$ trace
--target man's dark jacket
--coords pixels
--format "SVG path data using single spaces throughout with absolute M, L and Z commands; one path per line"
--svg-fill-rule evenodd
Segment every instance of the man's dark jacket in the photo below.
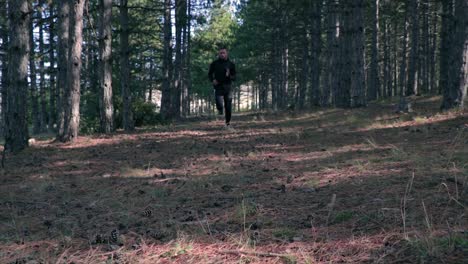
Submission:
M 233 80 L 234 80 L 236 75 L 235 64 L 228 59 L 224 60 L 220 58 L 216 59 L 218 60 L 213 61 L 210 65 L 208 76 L 210 81 L 213 82 L 213 80 L 217 80 L 218 84 L 218 85 L 214 86 L 216 90 L 217 89 L 224 89 L 224 85 L 230 85 Z M 228 71 L 229 71 L 229 76 L 226 76 Z

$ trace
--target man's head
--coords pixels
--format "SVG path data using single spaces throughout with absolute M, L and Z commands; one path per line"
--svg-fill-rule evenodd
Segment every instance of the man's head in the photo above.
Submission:
M 228 58 L 228 51 L 226 47 L 221 47 L 218 52 L 218 55 L 220 59 L 227 60 Z

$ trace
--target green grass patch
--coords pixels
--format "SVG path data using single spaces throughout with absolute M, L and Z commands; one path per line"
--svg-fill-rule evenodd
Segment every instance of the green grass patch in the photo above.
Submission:
M 355 215 L 354 212 L 348 211 L 341 211 L 343 212 L 338 212 L 335 216 L 333 222 L 333 224 L 337 224 L 351 220 L 354 216 Z

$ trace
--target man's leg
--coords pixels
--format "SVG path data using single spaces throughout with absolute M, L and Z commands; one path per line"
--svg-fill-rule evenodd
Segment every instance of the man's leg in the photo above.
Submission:
M 223 98 L 224 96 L 219 92 L 221 91 L 215 90 L 215 101 L 217 110 L 219 115 L 222 115 L 223 113 Z
M 226 123 L 226 125 L 229 125 L 231 120 L 232 110 L 232 95 L 230 90 L 230 86 L 228 89 L 226 89 L 224 96 L 225 115 Z

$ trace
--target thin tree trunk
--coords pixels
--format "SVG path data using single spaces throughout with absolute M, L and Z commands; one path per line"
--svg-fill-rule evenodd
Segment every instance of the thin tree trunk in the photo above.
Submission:
M 49 91 L 49 122 L 48 124 L 49 130 L 53 130 L 55 124 L 57 119 L 56 113 L 57 109 L 56 100 L 56 89 L 57 91 L 56 82 L 56 75 L 57 73 L 55 67 L 55 39 L 54 41 L 55 35 L 55 24 L 54 20 L 55 10 L 55 2 L 51 2 L 49 8 L 50 8 L 49 19 L 49 58 L 50 62 L 49 71 L 50 84 Z
M 418 62 L 419 54 L 419 49 L 418 51 L 419 43 L 419 25 L 418 4 L 418 0 L 410 0 L 410 6 L 409 10 L 412 15 L 411 36 L 411 48 L 409 56 L 408 75 L 406 90 L 406 95 L 414 95 L 416 90 L 418 89 L 417 84 L 417 76 L 418 72 L 417 72 L 419 61 Z
M 407 53 L 408 34 L 407 32 L 408 24 L 407 19 L 408 15 L 408 11 L 405 11 L 404 26 L 403 30 L 402 47 L 400 67 L 399 80 L 399 84 L 400 88 L 399 95 L 404 97 L 405 93 L 406 81 L 406 77 Z
M 339 70 L 338 68 L 339 64 L 339 37 L 340 31 L 339 33 L 338 7 L 339 3 L 335 0 L 328 2 L 327 9 L 328 7 L 326 21 L 327 39 L 327 53 L 328 61 L 326 66 L 327 68 L 327 72 L 325 76 L 326 80 L 324 82 L 324 97 L 322 100 L 322 106 L 329 106 L 332 100 L 335 105 L 338 97 L 340 83 L 339 78 L 336 77 L 335 72 Z M 332 94 L 332 98 L 329 99 L 330 94 Z
M 44 40 L 44 21 L 42 8 L 43 6 L 43 0 L 39 1 L 40 10 L 39 11 L 39 19 L 38 23 L 39 27 L 39 59 L 40 57 L 39 63 L 40 81 L 39 85 L 40 91 L 40 132 L 46 132 L 47 128 L 48 120 L 47 103 L 45 75 L 45 64 L 44 60 L 45 50 L 44 45 L 45 47 Z
M 380 6 L 379 4 L 380 0 L 371 0 L 372 14 L 372 18 L 371 23 L 372 29 L 371 50 L 371 54 L 369 70 L 368 87 L 368 100 L 376 100 L 380 94 L 380 84 L 379 71 L 380 73 L 379 64 L 379 53 L 378 49 L 379 45 L 379 38 L 378 40 L 379 32 L 379 10 Z
M 58 116 L 57 125 L 57 138 L 60 139 L 64 135 L 65 115 L 64 111 L 66 107 L 67 102 L 64 97 L 66 93 L 67 87 L 67 76 L 69 56 L 69 38 L 70 16 L 70 4 L 69 0 L 61 0 L 59 5 L 59 10 L 58 23 L 59 27 L 58 44 L 58 71 L 57 94 L 57 118 Z
M 128 9 L 128 0 L 120 0 L 120 19 L 121 27 L 120 44 L 121 48 L 120 61 L 121 92 L 123 101 L 122 123 L 125 131 L 130 131 L 134 130 L 134 125 L 132 105 L 132 98 L 129 86 L 130 82 L 129 55 L 130 52 L 129 47 L 129 29 L 128 22 L 129 24 Z
M 8 67 L 7 68 L 8 58 L 7 54 L 8 46 L 8 25 L 7 21 L 8 15 L 7 8 L 0 8 L 0 23 L 1 21 L 0 30 L 0 36 L 2 43 L 0 48 L 3 53 L 0 54 L 1 64 L 1 84 L 0 82 L 1 90 L 1 100 L 0 131 L 0 135 L 4 136 L 5 127 L 5 123 L 6 103 L 7 99 Z
M 100 118 L 101 132 L 106 133 L 111 133 L 114 129 L 114 117 L 113 115 L 114 111 L 112 99 L 113 90 L 112 87 L 112 30 L 111 26 L 112 12 L 112 0 L 100 0 L 99 4 L 101 19 L 100 17 L 99 34 L 99 43 L 100 81 Z
M 310 63 L 311 65 L 310 70 L 311 81 L 309 98 L 310 100 L 310 106 L 316 106 L 320 105 L 322 95 L 320 88 L 320 64 L 321 66 L 320 59 L 322 42 L 321 39 L 321 19 L 322 1 L 312 1 L 312 12 L 311 47 L 311 59 Z
M 172 38 L 171 7 L 171 0 L 164 0 L 164 29 L 163 27 L 164 35 L 164 39 L 163 44 L 164 48 L 163 53 L 163 82 L 162 86 L 161 109 L 161 115 L 164 119 L 171 118 L 170 114 L 171 106 L 171 92 L 172 70 L 172 53 L 171 42 Z
M 32 133 L 35 135 L 41 133 L 41 122 L 39 104 L 39 100 L 37 82 L 37 72 L 35 44 L 34 33 L 34 22 L 32 17 L 30 20 L 29 35 L 30 33 L 29 39 L 30 43 L 29 64 L 30 93 L 31 109 L 31 116 L 33 128 Z
M 9 13 L 10 36 L 9 40 L 8 87 L 6 102 L 5 139 L 5 151 L 18 152 L 27 147 L 28 143 L 28 131 L 26 113 L 27 105 L 28 73 L 28 65 L 30 49 L 30 28 L 31 6 L 27 0 L 12 0 L 8 1 Z
M 433 26 L 431 33 L 431 44 L 430 51 L 429 66 L 430 64 L 429 71 L 429 76 L 430 76 L 429 80 L 430 84 L 429 85 L 429 89 L 432 94 L 437 93 L 439 90 L 437 85 L 436 68 L 436 57 L 437 43 L 438 27 L 437 27 L 439 22 L 438 15 L 438 3 L 433 3 L 434 11 L 433 9 L 432 20 L 431 22 Z
M 186 14 L 184 4 L 185 6 L 185 0 L 175 0 L 175 57 L 174 68 L 172 101 L 171 106 L 171 116 L 175 118 L 180 117 L 181 109 L 180 110 L 181 105 L 182 79 L 182 35 L 185 19 Z
M 429 35 L 429 0 L 422 0 L 421 5 L 421 11 L 423 20 L 422 25 L 422 57 L 421 55 L 422 60 L 420 63 L 421 69 L 420 80 L 420 88 L 418 92 L 422 94 L 427 94 L 429 89 L 428 90 L 429 82 L 429 56 L 430 58 L 429 44 L 430 40 Z
M 80 118 L 80 76 L 82 64 L 81 56 L 82 50 L 83 16 L 85 0 L 71 0 L 71 16 L 69 34 L 70 32 L 69 45 L 69 58 L 67 70 L 67 85 L 64 99 L 66 107 L 64 111 L 65 117 L 64 128 L 64 132 L 60 139 L 63 142 L 75 141 L 78 137 Z

